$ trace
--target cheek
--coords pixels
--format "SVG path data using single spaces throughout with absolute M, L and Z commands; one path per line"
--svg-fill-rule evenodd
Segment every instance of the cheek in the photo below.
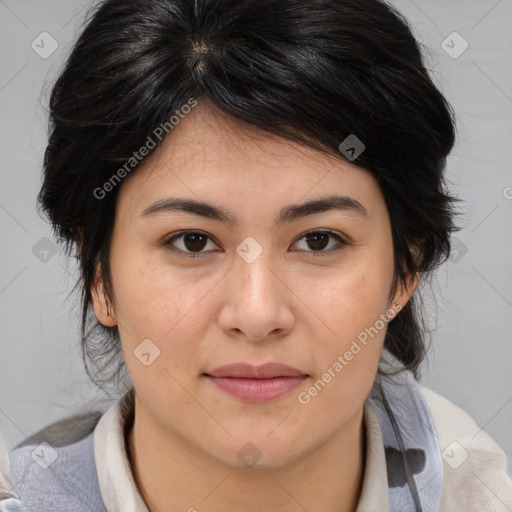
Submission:
M 326 404 L 342 401 L 347 404 L 360 402 L 370 390 L 374 380 L 380 358 L 387 326 L 380 317 L 387 312 L 388 296 L 392 281 L 392 258 L 378 258 L 373 256 L 365 260 L 363 256 L 351 262 L 338 272 L 330 274 L 328 279 L 307 280 L 311 284 L 303 289 L 301 293 L 314 315 L 311 325 L 314 331 L 309 334 L 314 340 L 320 340 L 315 346 L 315 379 L 321 380 L 312 393 L 321 392 L 322 397 L 317 402 Z
M 335 429 L 357 411 L 369 393 L 374 382 L 380 358 L 387 325 L 380 319 L 380 315 L 386 312 L 389 277 L 383 271 L 381 276 L 376 270 L 371 273 L 360 272 L 346 273 L 336 281 L 329 280 L 329 293 L 322 290 L 322 286 L 318 283 L 311 289 L 310 302 L 315 313 L 323 322 L 309 335 L 320 342 L 315 343 L 314 353 L 315 361 L 315 371 L 309 387 L 305 389 L 299 398 L 299 403 L 305 406 L 304 411 L 315 423 L 319 429 L 324 429 L 328 425 Z
M 207 279 L 200 279 L 185 270 L 171 271 L 159 262 L 152 262 L 142 258 L 138 261 L 133 255 L 118 262 L 115 286 L 119 307 L 119 316 L 122 344 L 126 363 L 130 373 L 141 371 L 141 362 L 135 358 L 134 353 L 143 340 L 150 339 L 158 348 L 160 353 L 154 367 L 161 366 L 172 372 L 190 368 L 198 353 L 198 347 L 205 334 L 212 316 L 212 301 L 208 299 L 208 293 L 215 283 Z
M 331 274 L 326 279 L 318 280 L 305 286 L 300 295 L 305 298 L 304 303 L 310 308 L 310 312 L 323 324 L 323 328 L 327 336 L 331 335 L 340 342 L 356 336 L 364 329 L 373 325 L 379 319 L 379 315 L 385 313 L 388 305 L 387 301 L 392 279 L 390 271 L 379 266 L 363 266 L 347 271 L 342 271 L 335 275 Z

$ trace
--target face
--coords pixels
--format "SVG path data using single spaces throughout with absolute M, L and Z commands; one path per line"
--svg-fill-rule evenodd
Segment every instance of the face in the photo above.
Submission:
M 393 277 L 393 248 L 387 207 L 377 182 L 370 173 L 340 158 L 334 158 L 273 136 L 225 116 L 200 102 L 174 129 L 157 151 L 122 183 L 117 205 L 110 259 L 115 302 L 110 318 L 105 315 L 105 296 L 100 286 L 94 291 L 94 307 L 99 320 L 106 325 L 118 325 L 124 357 L 136 392 L 138 413 L 167 435 L 224 463 L 241 467 L 240 449 L 260 451 L 262 466 L 281 467 L 314 451 L 358 419 L 375 378 L 386 329 L 385 319 L 395 315 L 394 302 L 404 305 L 411 294 L 401 290 L 390 297 Z M 298 371 L 294 378 L 277 368 L 273 379 L 213 378 L 216 369 L 237 362 L 257 366 L 273 362 L 281 363 Z M 171 199 L 209 204 L 193 211 L 163 203 Z M 301 208 L 305 203 L 337 197 L 342 199 Z

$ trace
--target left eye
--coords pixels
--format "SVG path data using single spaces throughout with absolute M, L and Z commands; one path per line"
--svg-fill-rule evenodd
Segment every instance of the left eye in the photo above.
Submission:
M 173 236 L 164 243 L 165 246 L 174 246 L 173 251 L 181 253 L 187 257 L 198 257 L 205 256 L 209 251 L 203 251 L 207 248 L 209 241 L 213 246 L 213 248 L 217 247 L 206 233 L 195 231 L 184 231 Z M 293 245 L 295 245 L 304 240 L 307 246 L 311 251 L 304 249 L 307 252 L 320 253 L 313 256 L 320 256 L 342 248 L 347 242 L 338 234 L 330 230 L 315 230 L 306 233 L 299 238 Z M 337 244 L 328 244 L 331 239 L 336 239 Z
M 308 252 L 313 252 L 315 256 L 320 256 L 342 248 L 342 247 L 348 243 L 338 234 L 330 230 L 315 230 L 307 233 L 300 238 L 297 243 L 304 239 L 308 247 L 314 251 L 305 251 Z M 330 246 L 327 250 L 325 250 L 329 245 L 329 239 L 335 239 L 338 243 Z

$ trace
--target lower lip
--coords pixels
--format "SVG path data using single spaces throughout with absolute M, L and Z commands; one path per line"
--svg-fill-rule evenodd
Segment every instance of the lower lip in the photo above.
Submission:
M 207 375 L 206 377 L 219 387 L 220 389 L 241 400 L 251 402 L 264 402 L 276 399 L 287 394 L 300 385 L 308 376 L 301 376 L 279 377 L 264 379 L 238 378 L 224 377 L 214 377 Z

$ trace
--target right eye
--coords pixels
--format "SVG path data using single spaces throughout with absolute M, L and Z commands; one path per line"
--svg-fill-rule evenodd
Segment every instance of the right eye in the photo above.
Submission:
M 211 239 L 206 233 L 199 231 L 183 231 L 174 235 L 166 241 L 163 245 L 170 248 L 169 249 L 180 256 L 192 258 L 201 257 L 205 256 L 209 251 L 202 251 Z M 217 247 L 212 243 L 214 247 Z

